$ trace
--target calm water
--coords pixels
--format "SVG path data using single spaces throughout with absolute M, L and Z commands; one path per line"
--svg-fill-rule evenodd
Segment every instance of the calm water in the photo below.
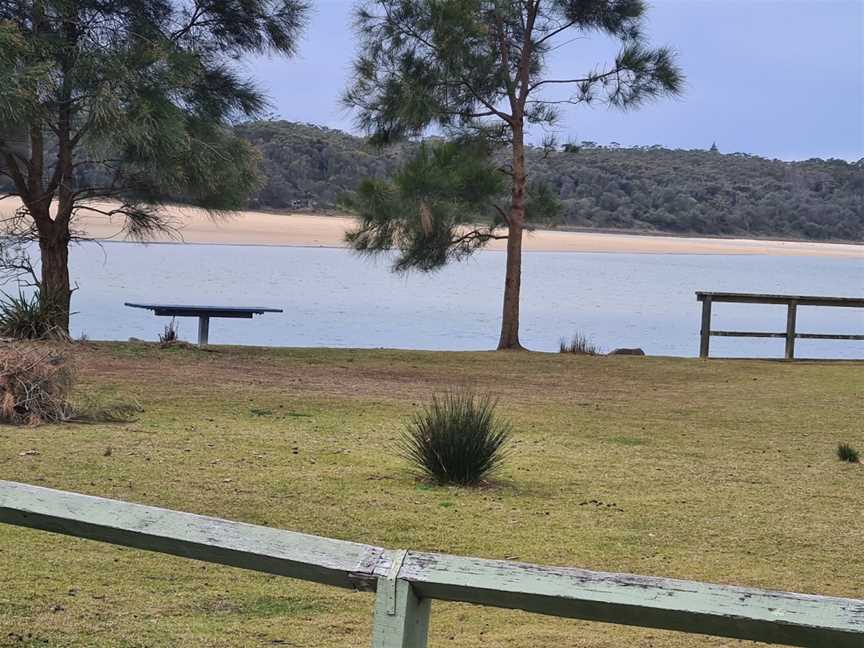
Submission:
M 211 320 L 210 342 L 286 346 L 380 347 L 459 350 L 492 349 L 497 341 L 505 254 L 489 251 L 432 275 L 397 276 L 389 272 L 387 262 L 362 260 L 342 249 L 187 245 L 147 245 L 108 243 L 100 249 L 93 243 L 72 249 L 72 272 L 80 288 L 74 295 L 73 334 L 85 333 L 92 339 L 155 339 L 167 320 L 146 311 L 123 307 L 123 301 L 271 306 L 284 308 L 284 314 L 267 314 L 251 320 Z M 532 252 L 524 255 L 522 342 L 532 350 L 556 350 L 560 338 L 580 329 L 602 347 L 639 346 L 650 354 L 692 356 L 697 354 L 700 310 L 693 293 L 698 290 L 856 296 L 864 295 L 864 259 L 699 255 L 609 254 Z M 715 329 L 785 331 L 785 306 L 715 305 Z M 864 310 L 800 307 L 797 324 L 800 332 L 864 333 Z M 782 356 L 783 340 L 712 338 L 712 353 L 728 356 Z M 863 342 L 797 341 L 800 357 L 864 357 Z M 180 319 L 180 337 L 195 340 L 197 319 Z

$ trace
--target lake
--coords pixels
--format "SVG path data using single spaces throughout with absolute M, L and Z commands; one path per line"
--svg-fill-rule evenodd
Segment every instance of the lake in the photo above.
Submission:
M 211 320 L 210 343 L 313 347 L 378 347 L 447 350 L 492 350 L 497 343 L 504 270 L 504 252 L 488 251 L 434 274 L 392 275 L 385 259 L 366 261 L 343 249 L 179 244 L 84 243 L 71 250 L 72 275 L 79 288 L 73 295 L 72 333 L 96 340 L 155 339 L 168 319 L 123 306 L 124 301 L 147 302 L 271 306 L 285 309 L 283 314 L 267 314 L 251 320 Z M 639 346 L 651 355 L 697 356 L 701 308 L 694 296 L 695 290 L 857 296 L 864 294 L 864 259 L 809 257 L 525 252 L 521 336 L 524 345 L 534 350 L 555 351 L 561 338 L 579 330 L 605 349 Z M 785 331 L 785 306 L 717 304 L 714 329 Z M 856 309 L 800 307 L 797 328 L 799 332 L 864 334 L 864 311 Z M 782 357 L 783 339 L 712 338 L 712 354 L 727 356 Z M 796 345 L 799 357 L 864 358 L 863 342 L 799 340 Z M 179 319 L 180 338 L 196 339 L 197 319 Z

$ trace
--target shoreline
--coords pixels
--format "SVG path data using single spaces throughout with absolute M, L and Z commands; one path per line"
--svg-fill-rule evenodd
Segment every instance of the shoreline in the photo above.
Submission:
M 711 251 L 665 250 L 656 250 L 578 249 L 574 248 L 558 249 L 535 248 L 527 245 L 527 238 L 523 247 L 523 253 L 540 254 L 629 254 L 679 256 L 778 256 L 807 258 L 814 257 L 864 260 L 864 248 L 860 252 L 838 253 L 830 251 L 799 252 L 791 250 L 777 251 L 773 250 L 769 251 L 737 249 Z M 109 238 L 80 241 L 83 243 L 92 242 L 102 244 L 139 245 L 192 246 L 307 249 L 351 251 L 344 245 L 316 243 L 281 243 L 239 242 L 207 242 L 184 240 L 152 240 L 140 241 Z M 506 253 L 502 246 L 489 246 L 479 249 L 476 253 Z M 720 239 L 759 243 L 783 243 L 786 241 L 739 239 Z M 690 237 L 673 237 L 688 240 Z M 645 233 L 646 238 L 652 236 Z M 657 238 L 665 238 L 661 235 Z M 853 246 L 857 244 L 847 244 Z
M 834 243 L 759 239 L 694 237 L 669 234 L 562 229 L 550 229 L 526 233 L 523 244 L 524 252 L 634 253 L 639 254 L 811 256 L 838 258 L 864 259 L 864 245 L 853 243 Z M 159 235 L 146 243 L 294 247 L 345 248 L 343 240 L 345 230 L 353 226 L 354 220 L 347 216 L 247 211 L 214 219 L 200 209 L 178 206 L 165 207 L 166 215 L 176 226 L 178 236 Z M 118 236 L 122 223 L 119 219 L 113 221 L 103 216 L 89 215 L 84 212 L 77 222 L 77 228 L 87 236 L 101 242 L 134 242 Z M 0 217 L 10 214 L 18 207 L 17 200 L 0 201 Z M 506 250 L 506 241 L 492 241 L 484 250 L 501 251 Z

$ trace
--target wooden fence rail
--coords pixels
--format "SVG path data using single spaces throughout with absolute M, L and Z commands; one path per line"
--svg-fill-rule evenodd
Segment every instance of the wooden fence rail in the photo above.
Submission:
M 544 566 L 411 551 L 394 551 L 371 546 L 0 480 L 0 522 L 342 587 L 376 592 L 372 648 L 421 648 L 426 647 L 431 599 L 523 610 L 554 616 L 815 648 L 861 648 L 864 644 L 864 600 L 768 591 L 695 582 Z
M 864 340 L 864 335 L 856 334 L 833 334 L 797 333 L 796 326 L 798 306 L 811 306 L 857 308 L 864 308 L 864 298 L 812 296 L 760 294 L 696 291 L 697 301 L 702 302 L 702 311 L 700 337 L 700 358 L 709 358 L 710 336 L 734 337 L 785 338 L 785 359 L 794 360 L 796 339 L 849 340 Z M 785 305 L 787 309 L 786 328 L 785 332 L 723 331 L 711 329 L 712 311 L 712 304 L 717 302 L 759 304 Z

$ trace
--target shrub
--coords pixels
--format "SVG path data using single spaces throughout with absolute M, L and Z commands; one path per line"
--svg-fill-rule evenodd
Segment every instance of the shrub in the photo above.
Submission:
M 846 443 L 840 443 L 837 448 L 837 457 L 842 461 L 852 463 L 860 463 L 860 456 L 858 450 Z
M 431 402 L 413 417 L 404 432 L 400 444 L 400 453 L 423 476 L 442 484 L 475 485 L 491 476 L 501 465 L 505 458 L 511 430 L 510 424 L 500 419 L 496 413 L 497 401 L 488 396 L 478 396 L 470 392 L 449 392 L 442 395 L 434 395 Z
M 5 345 L 0 350 L 0 422 L 21 425 L 37 425 L 44 422 L 69 421 L 74 415 L 74 409 L 69 402 L 69 397 L 74 381 L 74 371 L 61 352 L 17 345 Z
M 159 334 L 159 342 L 164 346 L 168 346 L 178 341 L 178 336 L 179 326 L 176 322 L 176 319 L 172 317 L 171 321 L 164 327 L 163 333 Z
M 561 338 L 559 349 L 560 353 L 567 353 L 587 355 L 599 355 L 601 352 L 598 346 L 593 343 L 588 337 L 577 331 L 569 342 L 565 338 Z
M 20 291 L 17 297 L 4 293 L 0 299 L 0 336 L 16 340 L 40 340 L 65 338 L 65 333 L 50 324 L 52 319 L 50 309 L 54 307 L 41 298 L 41 292 L 37 290 L 29 297 Z

